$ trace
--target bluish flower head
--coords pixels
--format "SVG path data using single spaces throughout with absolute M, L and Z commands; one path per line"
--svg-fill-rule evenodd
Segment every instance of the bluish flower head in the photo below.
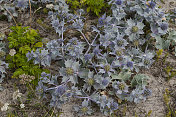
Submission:
M 154 34 L 156 34 L 163 35 L 167 33 L 168 29 L 168 23 L 166 22 L 159 22 L 158 25 L 151 25 L 151 29 Z
M 102 85 L 105 86 L 107 86 L 109 84 L 109 80 L 105 79 L 102 80 Z
M 59 27 L 60 23 L 58 19 L 54 20 L 53 19 L 52 23 L 51 23 L 53 28 L 57 29 Z
M 66 92 L 66 97 L 71 97 L 72 95 L 72 93 L 68 92 L 67 94 Z
M 103 16 L 98 19 L 99 26 L 102 26 L 106 24 L 106 14 L 103 15 Z
M 28 59 L 29 62 L 32 58 L 33 60 L 33 56 L 34 52 L 33 51 L 29 52 L 28 50 L 28 54 L 27 52 L 26 56 Z
M 95 89 L 98 89 L 96 90 L 101 89 L 106 89 L 106 87 L 110 84 L 111 80 L 110 77 L 105 77 L 105 78 L 102 76 L 98 75 L 98 78 L 96 74 L 96 79 L 95 79 L 97 84 L 95 85 Z
M 110 77 L 104 77 L 106 78 L 101 77 L 102 79 L 101 80 L 101 84 L 99 84 L 103 87 L 101 88 L 104 89 L 109 85 L 111 81 Z
M 59 49 L 58 48 L 59 42 L 58 44 L 57 40 L 52 40 L 48 42 L 46 46 L 47 46 L 48 49 L 55 48 Z
M 153 34 L 157 35 L 159 32 L 158 26 L 157 26 L 154 24 L 150 24 L 151 30 Z
M 48 50 L 42 49 L 41 51 L 38 49 L 37 49 L 34 54 L 33 56 L 34 58 L 34 64 L 39 64 L 45 66 L 50 66 L 51 62 L 51 58 L 49 53 Z
M 104 24 L 104 20 L 101 16 L 98 21 L 100 25 L 103 25 Z
M 74 38 L 70 39 L 69 42 L 74 45 L 78 45 L 80 43 L 75 36 Z
M 123 1 L 121 0 L 117 0 L 115 1 L 116 5 L 122 5 Z
M 100 45 L 100 46 L 104 46 L 106 50 L 108 48 L 106 47 L 111 47 L 112 45 L 111 46 L 112 42 L 111 39 L 112 37 L 110 33 L 108 33 L 104 35 L 100 34 L 100 39 L 99 37 Z
M 127 46 L 125 45 L 124 44 L 124 40 L 122 39 L 118 39 L 117 41 L 117 45 L 120 47 Z
M 115 40 L 114 42 L 113 40 L 114 45 L 118 47 L 123 48 L 127 46 L 128 42 L 123 38 L 125 36 L 123 35 L 118 34 L 118 35 Z
M 23 8 L 23 9 L 28 7 L 28 2 L 25 0 L 19 0 L 17 3 L 17 7 L 22 8 Z
M 65 60 L 65 67 L 60 69 L 59 72 L 61 77 L 62 76 L 63 76 L 62 81 L 64 83 L 70 81 L 75 85 L 78 81 L 77 77 L 80 66 L 79 62 L 77 62 L 71 59 L 67 59 L 69 60 Z
M 84 78 L 85 84 L 84 82 L 83 90 L 85 90 L 89 92 L 90 92 L 92 87 L 97 90 L 97 89 L 101 88 L 100 87 L 97 81 L 102 77 L 99 75 L 94 75 L 94 72 L 89 71 L 87 75 L 85 76 L 81 76 L 79 77 Z
M 86 54 L 84 57 L 86 61 L 90 61 L 92 59 L 92 55 L 90 54 Z
M 66 45 L 66 49 L 67 51 L 69 56 L 79 58 L 81 58 L 79 57 L 83 55 L 83 51 L 84 49 L 83 45 L 79 44 L 80 45 L 74 45 L 69 43 Z
M 62 96 L 66 91 L 66 86 L 65 85 L 61 85 L 57 87 L 56 92 L 59 96 Z
M 152 0 L 148 2 L 147 1 L 147 6 L 152 9 L 154 9 L 156 5 L 156 3 Z
M 45 87 L 42 81 L 40 80 L 38 83 L 38 87 L 37 85 L 36 90 L 38 95 L 44 95 L 43 98 L 46 98 L 45 95 L 44 91 L 45 92 L 47 88 L 46 85 Z
M 151 64 L 151 60 L 147 58 L 144 58 L 143 61 L 144 65 L 148 66 L 149 65 Z
M 133 45 L 136 47 L 140 47 L 138 46 L 143 45 L 146 41 L 146 39 L 144 37 L 143 39 L 141 38 L 137 39 L 134 39 L 133 41 Z
M 132 68 L 133 68 L 133 62 L 132 61 L 128 61 L 127 63 L 127 67 Z
M 123 67 L 127 64 L 126 63 L 124 55 L 122 56 L 116 57 L 118 58 L 114 61 L 113 62 L 113 66 L 121 68 L 125 68 Z
M 141 34 L 144 34 L 143 29 L 145 25 L 141 22 L 136 21 L 131 19 L 130 19 L 128 20 L 127 21 L 128 26 L 127 29 L 126 28 L 125 32 L 129 37 L 130 41 L 132 41 L 138 36 Z
M 116 52 L 114 52 L 116 56 L 121 57 L 123 54 L 123 50 L 121 49 L 122 50 L 118 49 L 116 50 L 114 51 Z
M 96 55 L 100 55 L 101 53 L 100 54 L 101 50 L 100 51 L 99 46 L 97 46 L 93 49 L 93 53 Z
M 45 73 L 47 72 L 42 72 L 41 75 L 42 79 L 44 77 L 50 77 L 52 75 Z
M 139 66 L 144 67 L 148 69 L 150 68 L 148 67 L 150 67 L 152 63 L 151 59 L 144 57 L 143 56 L 142 62 L 138 64 Z
M 150 89 L 146 88 L 144 88 L 142 94 L 145 98 L 146 97 L 151 96 L 152 92 Z
M 128 55 L 129 53 L 132 58 L 136 56 L 139 56 L 141 52 L 142 51 L 138 48 L 130 48 L 130 49 L 126 51 L 128 51 Z
M 93 111 L 92 110 L 89 105 L 87 100 L 85 100 L 83 101 L 81 106 L 75 106 L 74 108 L 77 113 L 78 111 L 78 116 L 89 115 L 91 115 Z
M 158 13 L 158 17 L 161 18 L 165 17 L 165 13 L 162 11 Z
M 125 50 L 125 48 L 122 48 L 116 45 L 115 46 L 112 52 L 110 52 L 111 55 L 115 55 L 117 59 L 123 56 L 124 56 Z
M 118 109 L 118 103 L 114 102 L 112 102 L 110 107 L 111 111 L 112 109 L 113 111 Z
M 114 81 L 112 85 L 115 90 L 116 94 L 118 95 L 123 93 L 127 93 L 128 91 L 128 87 L 124 81 L 120 82 L 119 81 L 115 81 L 115 83 Z
M 87 84 L 90 86 L 93 86 L 95 82 L 96 81 L 92 78 L 88 78 L 87 80 Z
M 144 91 L 138 88 L 137 88 L 135 89 L 131 92 L 129 97 L 128 100 L 132 102 L 138 103 L 143 100 L 142 92 Z
M 68 45 L 71 45 L 75 48 L 79 48 L 80 50 L 82 46 L 83 48 L 83 42 L 77 41 L 79 40 L 75 37 L 73 37 L 73 38 L 69 40 Z
M 161 23 L 161 25 L 160 26 L 163 31 L 167 30 L 168 28 L 168 23 Z
M 109 64 L 106 60 L 106 63 L 104 63 L 100 64 L 101 69 L 100 67 L 99 72 L 100 73 L 106 74 L 104 73 L 106 73 L 110 76 L 113 72 L 114 74 L 114 70 L 112 64 Z
M 108 102 L 107 96 L 103 95 L 99 96 L 98 95 L 97 104 L 99 104 L 101 109 L 102 107 L 104 109 L 106 106 Z
M 67 52 L 69 56 L 76 57 L 78 58 L 83 55 L 84 46 L 83 42 L 78 41 L 77 38 L 74 38 L 70 39 L 68 43 L 66 45 L 66 52 L 67 50 L 66 54 Z
M 44 72 L 41 73 L 40 81 L 42 81 L 44 83 L 49 83 L 50 81 L 50 79 L 51 75 Z
M 124 61 L 125 67 L 124 65 L 123 69 L 129 69 L 133 70 L 134 66 L 134 62 L 132 60 L 130 56 L 124 56 Z
M 86 83 L 90 86 L 93 86 L 95 82 L 94 73 L 94 72 L 89 71 L 88 74 L 87 78 L 85 79 Z
M 144 53 L 141 57 L 142 61 L 143 62 L 141 62 L 137 65 L 142 66 L 146 68 L 149 69 L 153 62 L 154 62 L 153 57 L 154 57 L 153 53 L 149 52 Z
M 54 12 L 53 14 L 53 11 L 49 11 L 48 14 L 49 17 L 53 16 Z
M 77 16 L 78 15 L 71 14 L 71 13 L 67 15 L 67 22 L 71 22 L 74 21 L 75 18 L 76 20 Z
M 61 42 L 60 42 L 57 40 L 52 40 L 48 42 L 46 46 L 47 48 L 50 52 L 52 56 L 52 58 L 56 58 L 56 57 L 61 55 L 61 52 L 59 51 L 61 47 Z
M 84 24 L 83 19 L 79 18 L 77 19 L 76 20 L 72 25 L 76 30 L 80 31 L 84 30 L 83 29 Z

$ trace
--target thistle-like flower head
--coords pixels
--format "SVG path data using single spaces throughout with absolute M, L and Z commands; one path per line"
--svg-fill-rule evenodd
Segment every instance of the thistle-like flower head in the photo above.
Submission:
M 141 22 L 136 21 L 131 19 L 127 20 L 128 27 L 127 28 L 125 31 L 125 32 L 129 37 L 131 42 L 132 41 L 136 38 L 137 35 L 138 37 L 140 34 L 144 34 L 143 29 L 145 25 Z
M 65 85 L 61 85 L 57 87 L 56 92 L 56 94 L 57 92 L 59 96 L 62 96 L 66 91 L 66 86 Z
M 100 24 L 98 24 L 100 27 L 105 25 L 107 23 L 106 20 L 106 14 L 103 15 L 103 16 L 98 19 L 98 23 Z
M 106 63 L 104 63 L 100 64 L 101 69 L 99 69 L 99 72 L 105 74 L 105 73 L 109 75 L 110 76 L 112 72 L 113 74 L 114 70 L 112 64 L 109 64 L 106 60 Z
M 28 7 L 28 1 L 26 0 L 18 0 L 17 5 L 16 6 L 23 9 Z
M 77 81 L 77 77 L 79 70 L 80 65 L 79 62 L 77 62 L 71 59 L 67 59 L 69 60 L 65 60 L 65 67 L 60 69 L 60 71 L 59 71 L 61 76 L 63 76 L 62 82 L 65 82 L 70 81 L 74 84 L 75 84 L 79 81 Z
M 146 88 L 144 88 L 142 94 L 145 98 L 146 97 L 151 96 L 152 92 L 150 89 Z
M 154 9 L 156 5 L 156 3 L 152 0 L 150 2 L 149 0 L 146 4 L 149 8 Z
M 112 85 L 115 90 L 116 94 L 118 95 L 123 93 L 127 93 L 128 91 L 128 87 L 124 81 L 120 82 L 118 81 L 113 82 L 113 85 Z
M 123 1 L 121 0 L 117 0 L 115 1 L 116 5 L 122 5 Z
M 113 111 L 118 109 L 118 103 L 114 102 L 112 102 L 111 105 L 111 110 L 113 110 Z
M 89 115 L 91 115 L 93 111 L 92 110 L 89 105 L 89 102 L 86 100 L 83 101 L 81 106 L 75 106 L 74 108 L 77 113 L 78 111 L 78 116 Z

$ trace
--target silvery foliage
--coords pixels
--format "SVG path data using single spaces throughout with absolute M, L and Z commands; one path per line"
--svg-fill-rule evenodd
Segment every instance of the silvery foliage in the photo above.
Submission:
M 171 47 L 175 48 L 175 57 L 176 55 L 176 31 L 171 29 L 170 29 L 168 34 L 165 38 L 157 37 L 157 41 L 156 46 L 157 49 L 169 50 L 170 46 Z
M 152 91 L 144 86 L 145 87 L 138 87 L 130 93 L 131 94 L 127 97 L 126 98 L 128 101 L 138 103 L 142 101 L 143 100 L 147 100 L 145 99 L 149 96 L 151 96 L 152 92 Z
M 169 35 L 167 39 L 169 40 L 170 44 L 168 45 L 175 47 L 175 57 L 176 55 L 176 31 L 175 30 L 171 30 L 169 33 Z
M 50 52 L 49 54 L 48 50 L 42 49 L 38 49 L 34 52 L 32 51 L 27 53 L 26 56 L 28 59 L 28 61 L 33 60 L 34 60 L 34 64 L 37 64 L 45 66 L 50 66 L 51 62 Z
M 19 9 L 23 11 L 27 9 L 25 8 L 28 8 L 29 1 L 27 0 L 0 0 L 0 12 L 2 12 L 4 16 L 5 15 L 6 15 L 8 19 L 8 21 L 11 21 L 12 19 L 12 15 L 14 17 L 18 17 L 18 10 L 16 9 Z M 31 0 L 31 3 L 35 3 L 33 2 L 35 1 Z
M 116 111 L 119 107 L 119 104 L 115 101 L 114 100 L 114 99 L 105 95 L 101 95 L 97 93 L 94 95 L 93 95 L 95 98 L 94 102 L 95 100 L 96 102 L 100 107 L 100 111 L 103 113 L 105 113 L 103 114 L 107 116 L 113 114 L 115 110 Z
M 80 106 L 76 106 L 74 107 L 75 111 L 79 112 L 78 113 L 78 116 L 89 115 L 90 115 L 94 112 L 93 111 L 89 105 L 89 101 L 85 99 L 82 103 L 82 105 Z
M 68 6 L 62 1 L 54 7 L 55 11 L 50 11 L 48 14 L 52 25 L 59 37 L 56 39 L 49 41 L 46 45 L 45 51 L 50 55 L 51 61 L 59 64 L 58 73 L 56 76 L 49 75 L 43 76 L 44 72 L 38 83 L 37 91 L 41 90 L 40 94 L 47 98 L 46 94 L 50 93 L 51 97 L 50 106 L 61 108 L 62 103 L 63 104 L 71 98 L 83 99 L 82 105 L 74 108 L 80 116 L 87 114 L 91 114 L 92 112 L 90 107 L 92 103 L 96 103 L 100 107 L 100 111 L 107 115 L 114 113 L 118 108 L 118 103 L 112 98 L 116 96 L 122 100 L 126 100 L 137 103 L 145 99 L 151 95 L 151 91 L 147 87 L 149 77 L 144 74 L 136 74 L 141 68 L 145 68 L 149 69 L 154 61 L 154 52 L 148 49 L 150 39 L 160 37 L 168 32 L 168 28 L 167 21 L 163 20 L 166 16 L 162 10 L 158 8 L 157 4 L 153 1 L 137 0 L 112 0 L 108 3 L 112 5 L 112 15 L 108 17 L 105 13 L 98 21 L 97 26 L 92 26 L 92 35 L 95 35 L 93 39 L 88 40 L 84 33 L 84 18 L 82 17 L 83 11 L 79 10 L 76 15 L 71 14 L 68 12 Z M 67 37 L 66 30 L 77 30 L 84 39 L 80 39 L 77 37 Z M 46 62 L 43 62 L 43 65 L 48 66 Z M 36 58 L 36 63 L 42 63 L 42 61 L 38 62 Z M 59 6 L 63 3 L 65 6 Z M 31 58 L 27 54 L 28 59 Z M 45 2 L 49 2 L 46 0 L 42 1 Z M 66 8 L 67 10 L 61 11 Z
M 14 17 L 18 17 L 18 10 L 25 11 L 29 6 L 29 0 L 0 0 L 0 10 L 3 14 L 7 16 L 9 22 L 10 21 L 12 20 L 12 16 Z M 39 1 L 34 0 L 30 0 L 31 4 L 44 3 L 51 3 L 55 4 L 54 6 L 54 10 L 58 11 L 59 14 L 60 12 L 61 11 L 62 11 L 62 15 L 63 14 L 68 12 L 68 6 L 65 2 L 65 0 L 37 0 Z
M 5 71 L 8 67 L 8 63 L 5 62 L 6 49 L 5 48 L 6 45 L 3 41 L 5 37 L 5 35 L 4 34 L 0 34 L 0 91 L 4 90 L 3 89 L 2 85 L 1 87 L 1 83 L 2 83 L 4 78 L 5 78 L 6 71 Z

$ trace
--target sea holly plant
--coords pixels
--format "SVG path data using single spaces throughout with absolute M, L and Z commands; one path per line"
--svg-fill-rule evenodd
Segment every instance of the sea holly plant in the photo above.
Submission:
M 17 11 L 24 11 L 30 6 L 28 5 L 29 1 L 27 0 L 12 0 L 14 1 L 10 0 L 1 0 L 0 3 L 1 4 L 0 7 L 0 11 L 1 11 L 3 15 L 7 16 L 8 20 L 8 21 L 12 21 L 12 18 L 16 24 L 17 23 L 15 19 L 15 18 L 19 16 L 19 12 Z M 35 3 L 33 2 L 35 1 L 31 0 L 31 3 Z
M 61 68 L 60 71 L 60 75 L 63 76 L 62 82 L 66 82 L 70 81 L 75 85 L 77 82 L 78 84 L 78 78 L 77 77 L 80 65 L 79 62 L 71 60 L 66 60 L 65 63 L 65 68 Z
M 156 47 L 157 49 L 170 50 L 175 53 L 176 47 L 176 39 L 175 41 L 176 35 L 176 31 L 172 29 L 170 29 L 167 34 L 162 37 L 164 38 L 158 37 L 160 36 L 156 37 Z
M 93 113 L 93 109 L 92 111 L 91 107 L 89 107 L 89 101 L 85 99 L 82 103 L 82 105 L 80 106 L 76 106 L 74 107 L 75 111 L 79 112 L 78 113 L 78 116 L 89 115 L 91 115 Z
M 100 107 L 100 111 L 107 115 L 113 114 L 118 110 L 118 106 L 122 105 L 114 100 L 114 96 L 123 101 L 129 101 L 138 103 L 146 99 L 151 93 L 150 89 L 147 88 L 149 76 L 142 74 L 138 74 L 140 68 L 149 69 L 153 62 L 154 52 L 148 49 L 149 44 L 149 40 L 152 36 L 156 37 L 157 32 L 153 34 L 152 27 L 148 26 L 151 22 L 154 24 L 158 23 L 156 29 L 160 29 L 160 17 L 159 15 L 157 21 L 150 19 L 149 16 L 145 16 L 139 12 L 135 12 L 135 16 L 130 16 L 129 13 L 134 13 L 136 8 L 154 10 L 156 6 L 149 7 L 148 4 L 144 4 L 144 2 L 140 1 L 141 6 L 139 6 L 137 1 L 129 1 L 125 2 L 115 1 L 111 1 L 112 5 L 112 10 L 116 10 L 117 7 L 119 11 L 113 11 L 112 17 L 105 14 L 99 19 L 97 26 L 92 26 L 92 34 L 96 36 L 92 40 L 88 40 L 84 33 L 84 19 L 82 16 L 83 10 L 78 11 L 77 15 L 73 15 L 65 12 L 66 14 L 58 14 L 58 11 L 54 12 L 54 11 L 49 12 L 49 16 L 51 19 L 51 24 L 58 34 L 58 38 L 50 41 L 40 50 L 47 51 L 47 55 L 50 55 L 51 63 L 56 61 L 59 65 L 57 76 L 48 75 L 47 77 L 41 77 L 38 83 L 38 87 L 36 89 L 43 98 L 49 98 L 45 95 L 48 93 L 51 95 L 50 102 L 50 106 L 61 108 L 61 105 L 73 98 L 77 98 L 83 101 L 81 105 L 73 108 L 77 111 L 80 116 L 92 113 L 90 106 L 94 103 Z M 64 33 L 70 29 L 77 31 L 83 38 L 76 37 L 70 38 Z M 33 56 L 34 62 L 38 60 Z M 162 35 L 163 33 L 158 32 L 158 35 Z M 146 37 L 150 34 L 150 38 Z M 41 61 L 45 63 L 43 58 Z M 127 9 L 124 5 L 128 6 Z M 163 28 L 162 30 L 167 30 Z
M 4 90 L 3 89 L 3 86 L 2 88 L 1 84 L 3 81 L 5 77 L 6 71 L 6 70 L 8 67 L 8 63 L 5 62 L 6 51 L 7 51 L 5 47 L 6 45 L 4 41 L 5 35 L 6 34 L 0 33 L 0 91 Z
M 129 35 L 130 42 L 131 40 L 133 43 L 134 40 L 139 38 L 139 35 L 144 34 L 143 30 L 144 26 L 145 25 L 141 22 L 136 21 L 131 19 L 127 20 L 127 25 L 128 23 L 127 29 L 125 31 L 126 34 Z
M 26 55 L 27 59 L 28 57 L 28 61 L 29 61 L 33 59 L 34 60 L 34 64 L 39 64 L 41 67 L 41 65 L 46 66 L 50 66 L 51 62 L 51 58 L 49 54 L 48 50 L 42 49 L 43 50 L 37 49 L 37 51 L 36 49 L 34 53 L 32 49 L 31 54 L 29 51 Z
M 60 11 L 53 11 L 49 12 L 49 18 L 51 18 L 51 24 L 58 35 L 58 39 L 51 40 L 46 44 L 46 48 L 41 48 L 44 50 L 48 50 L 49 55 L 51 55 L 51 62 L 58 62 L 59 66 L 57 74 L 58 78 L 54 77 L 56 82 L 51 84 L 52 77 L 51 76 L 46 79 L 40 78 L 37 90 L 42 88 L 42 95 L 43 95 L 49 92 L 52 98 L 50 98 L 51 102 L 51 106 L 60 108 L 63 103 L 67 102 L 71 98 L 77 98 L 83 101 L 81 105 L 74 108 L 80 116 L 88 114 L 89 115 L 91 111 L 90 106 L 94 103 L 100 107 L 100 111 L 107 115 L 115 114 L 118 109 L 119 105 L 123 105 L 123 103 L 116 102 L 114 97 L 115 97 L 123 102 L 128 101 L 138 103 L 145 100 L 150 96 L 152 91 L 149 89 L 148 84 L 149 76 L 143 74 L 139 74 L 140 69 L 149 69 L 154 61 L 155 52 L 151 50 L 156 46 L 157 48 L 158 36 L 162 39 L 164 35 L 168 33 L 168 22 L 164 13 L 158 6 L 156 2 L 151 0 L 151 1 L 136 0 L 132 1 L 126 0 L 112 0 L 108 3 L 112 5 L 111 7 L 112 13 L 109 17 L 106 13 L 98 20 L 97 26 L 92 26 L 92 35 L 95 35 L 93 39 L 89 39 L 84 33 L 84 22 L 85 18 L 82 17 L 83 11 L 79 10 L 76 15 Z M 73 37 L 71 38 L 66 35 L 66 31 L 70 29 L 75 30 L 83 38 L 77 37 Z M 155 43 L 150 43 L 151 39 L 155 39 Z

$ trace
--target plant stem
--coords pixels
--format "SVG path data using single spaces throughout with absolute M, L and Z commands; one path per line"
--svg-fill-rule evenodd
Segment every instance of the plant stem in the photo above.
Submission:
M 5 9 L 10 15 L 14 21 L 16 25 L 17 27 L 18 25 L 15 19 L 12 14 L 9 10 L 5 8 Z
M 63 30 L 64 26 L 62 26 L 62 47 L 65 45 L 64 44 L 64 34 L 63 36 L 64 28 Z M 64 52 L 63 48 L 62 49 L 62 53 L 64 58 Z M 64 18 L 63 21 L 64 23 Z
M 79 31 L 82 35 L 86 41 L 89 46 L 90 46 L 90 43 L 89 42 L 82 31 Z
M 100 33 L 98 33 L 92 42 L 89 46 L 88 50 L 86 51 L 85 55 L 89 52 L 95 41 L 99 34 Z
M 29 0 L 30 12 L 30 18 L 29 20 L 30 24 L 30 28 L 31 26 L 32 19 L 31 6 L 31 1 Z
M 60 86 L 64 85 L 69 82 L 70 79 L 67 80 L 67 81 L 62 84 L 59 85 L 55 87 L 46 89 L 46 91 L 54 89 L 56 89 Z

